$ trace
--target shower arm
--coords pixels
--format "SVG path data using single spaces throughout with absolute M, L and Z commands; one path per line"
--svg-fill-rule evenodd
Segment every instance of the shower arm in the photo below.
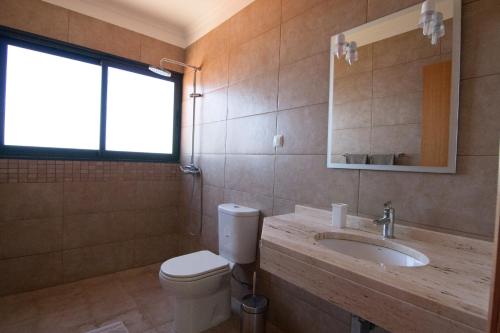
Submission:
M 186 64 L 182 62 L 167 58 L 162 58 L 160 61 L 160 66 L 164 65 L 162 64 L 164 63 L 168 63 L 176 65 L 183 67 L 189 68 L 195 71 L 195 72 L 201 70 L 201 69 L 202 68 L 187 64 Z

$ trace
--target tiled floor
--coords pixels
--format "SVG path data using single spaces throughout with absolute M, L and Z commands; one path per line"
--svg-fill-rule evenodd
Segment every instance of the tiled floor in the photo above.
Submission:
M 107 275 L 58 286 L 0 298 L 0 333 L 49 333 L 84 332 L 115 321 L 123 321 L 130 333 L 142 332 L 147 333 L 173 333 L 173 301 L 160 286 L 158 279 L 159 264 L 148 266 Z M 215 328 L 211 329 L 206 333 L 239 333 L 239 323 L 237 317 L 233 318 Z M 269 333 L 279 333 L 270 326 Z

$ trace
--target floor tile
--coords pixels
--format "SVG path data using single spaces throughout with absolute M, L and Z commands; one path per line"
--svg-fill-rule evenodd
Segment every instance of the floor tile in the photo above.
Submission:
M 131 333 L 174 333 L 174 299 L 169 293 L 162 289 L 158 277 L 160 263 L 120 272 L 15 295 L 0 297 L 0 332 L 5 333 L 85 333 L 91 330 L 116 321 L 122 321 Z M 207 333 L 239 333 L 239 318 L 234 315 L 231 319 L 205 332 Z M 267 325 L 267 331 L 273 333 L 280 333 L 273 325 Z

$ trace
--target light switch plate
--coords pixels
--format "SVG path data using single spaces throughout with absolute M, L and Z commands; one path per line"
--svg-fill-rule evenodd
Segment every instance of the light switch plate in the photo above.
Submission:
M 283 147 L 284 141 L 284 136 L 280 134 L 279 135 L 275 135 L 273 141 L 273 145 L 275 148 L 279 147 Z

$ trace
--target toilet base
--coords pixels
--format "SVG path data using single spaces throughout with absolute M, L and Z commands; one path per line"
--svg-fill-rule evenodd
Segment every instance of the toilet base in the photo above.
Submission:
M 175 298 L 175 320 L 174 325 L 176 333 L 198 333 L 213 327 L 230 318 L 231 314 L 230 288 L 229 285 L 217 291 L 216 293 L 198 298 Z

